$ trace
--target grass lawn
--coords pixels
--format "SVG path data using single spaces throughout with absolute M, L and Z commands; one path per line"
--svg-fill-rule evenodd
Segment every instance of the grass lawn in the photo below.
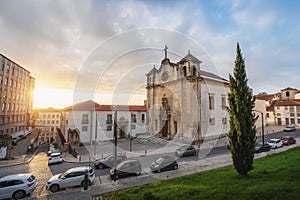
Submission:
M 210 199 L 223 199 L 221 200 L 230 199 L 268 199 L 300 199 L 300 147 L 297 147 L 281 153 L 270 155 L 260 159 L 254 160 L 254 168 L 247 177 L 239 176 L 232 166 L 222 168 L 205 172 L 182 177 L 170 180 L 159 182 L 104 195 L 104 199 L 109 199 L 132 200 L 136 199 L 151 200 L 183 199 L 187 200 Z

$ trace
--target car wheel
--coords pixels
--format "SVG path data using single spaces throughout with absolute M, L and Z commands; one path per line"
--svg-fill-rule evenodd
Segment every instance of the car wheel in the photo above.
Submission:
M 94 166 L 96 167 L 94 168 L 99 169 L 99 166 L 97 165 Z
M 98 169 L 103 169 L 104 167 L 104 165 L 103 164 L 99 164 Z
M 116 175 L 115 178 L 117 181 L 119 179 L 119 175 Z
M 140 170 L 139 172 L 138 170 L 136 173 L 137 176 L 140 176 L 141 174 Z
M 160 173 L 162 171 L 159 169 L 158 168 L 157 173 Z
M 19 191 L 14 192 L 13 197 L 15 199 L 21 199 L 25 197 L 26 195 L 25 191 L 21 190 L 17 190 Z
M 177 170 L 178 169 L 178 165 L 174 165 L 174 170 Z
M 55 184 L 53 185 L 51 185 L 50 190 L 50 191 L 54 193 L 59 191 L 60 189 L 59 185 Z
M 81 187 L 84 187 L 85 185 L 85 181 L 82 181 L 81 183 Z M 91 181 L 89 180 L 87 180 L 87 185 L 90 186 L 91 185 Z

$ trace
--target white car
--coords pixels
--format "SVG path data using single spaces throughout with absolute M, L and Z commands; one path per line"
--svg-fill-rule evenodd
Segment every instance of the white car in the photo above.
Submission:
M 85 174 L 88 173 L 87 179 L 87 183 L 88 185 L 92 184 L 95 178 L 95 174 L 93 168 L 83 166 L 85 167 L 78 167 L 72 168 L 61 174 L 58 174 L 49 179 L 46 185 L 46 189 L 51 191 L 52 192 L 56 192 L 62 189 L 63 188 L 75 186 L 84 186 L 85 180 L 84 182 L 85 176 Z
M 266 143 L 271 146 L 271 148 L 275 149 L 283 146 L 283 144 L 281 140 L 279 139 L 271 139 Z
M 48 165 L 56 163 L 60 163 L 64 162 L 64 160 L 62 156 L 61 152 L 56 152 L 58 153 L 52 153 L 49 157 L 48 161 Z
M 4 177 L 0 178 L 0 199 L 9 199 L 11 198 L 16 199 L 21 199 L 25 197 L 33 191 L 37 186 L 37 179 L 31 174 L 15 174 L 11 175 L 8 175 Z

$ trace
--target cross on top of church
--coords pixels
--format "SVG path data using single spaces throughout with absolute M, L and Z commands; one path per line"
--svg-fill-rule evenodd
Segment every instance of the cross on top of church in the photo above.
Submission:
M 167 50 L 168 48 L 166 44 L 164 49 L 165 53 L 165 59 L 167 59 Z

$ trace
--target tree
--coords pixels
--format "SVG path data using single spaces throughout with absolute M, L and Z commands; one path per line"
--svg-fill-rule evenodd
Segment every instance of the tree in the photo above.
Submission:
M 257 118 L 253 112 L 254 105 L 255 100 L 250 89 L 247 84 L 248 81 L 246 73 L 244 60 L 242 57 L 241 50 L 237 42 L 236 57 L 234 69 L 233 76 L 229 75 L 229 82 L 230 92 L 228 95 L 228 101 L 229 105 L 228 110 L 230 117 L 230 129 L 228 134 L 227 134 L 230 146 L 232 156 L 233 164 L 237 172 L 241 175 L 247 175 L 249 171 L 253 169 L 253 162 L 254 154 L 253 150 L 255 146 L 256 140 L 256 130 L 255 123 Z

